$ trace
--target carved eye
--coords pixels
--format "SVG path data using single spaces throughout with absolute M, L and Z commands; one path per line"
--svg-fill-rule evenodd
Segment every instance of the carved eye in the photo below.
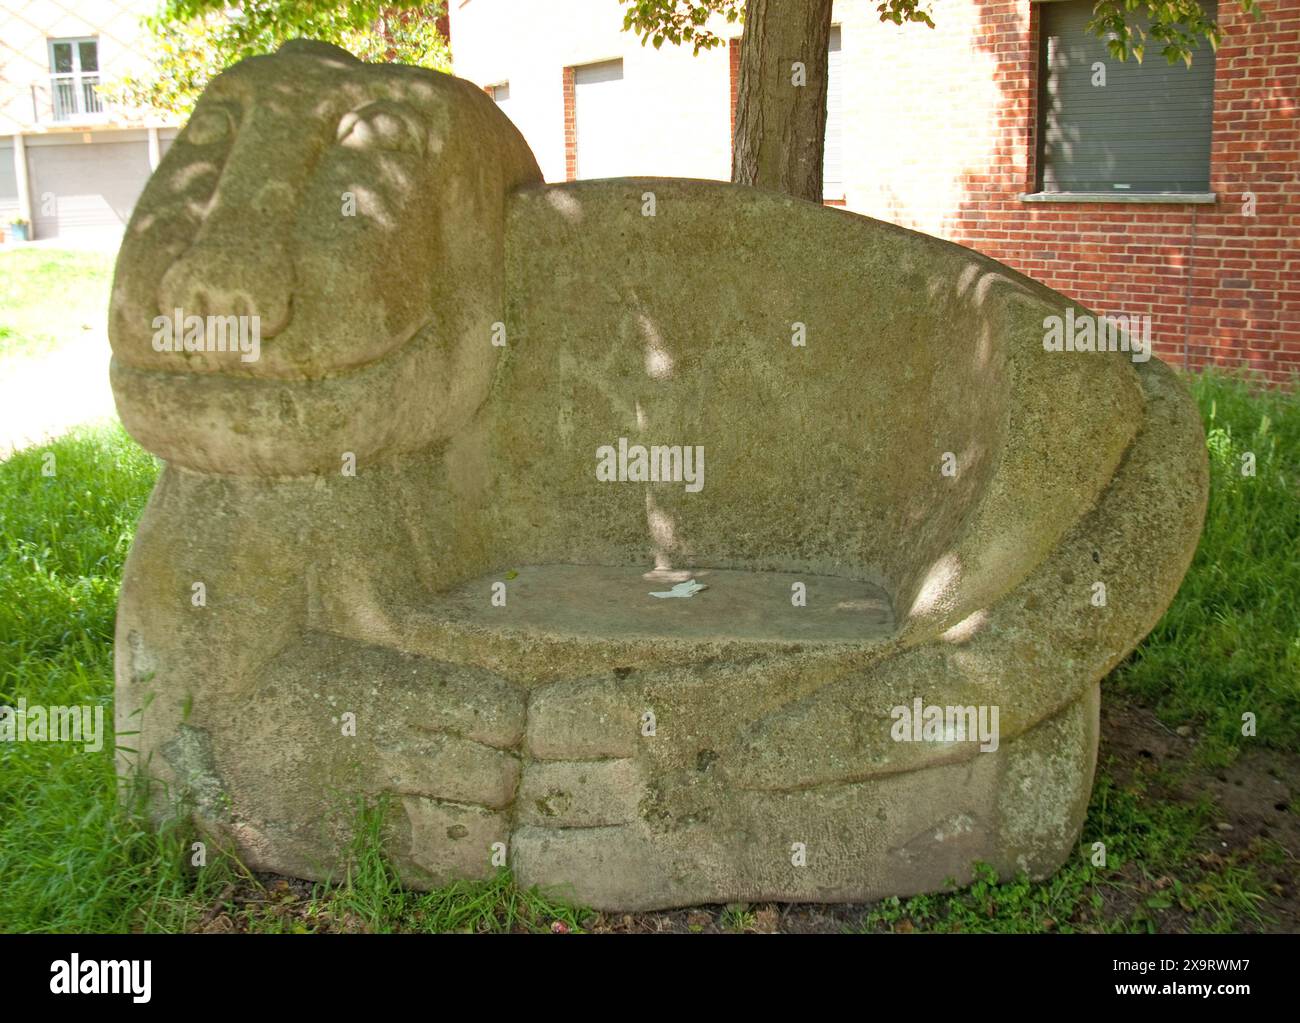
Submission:
M 195 145 L 208 145 L 225 141 L 233 134 L 234 124 L 230 112 L 221 105 L 197 110 L 190 119 L 185 129 L 184 137 L 186 142 Z
M 344 115 L 339 123 L 337 135 L 338 144 L 345 147 L 365 150 L 378 149 L 400 152 L 423 157 L 425 150 L 424 134 L 414 111 L 402 104 L 386 101 L 378 101 Z

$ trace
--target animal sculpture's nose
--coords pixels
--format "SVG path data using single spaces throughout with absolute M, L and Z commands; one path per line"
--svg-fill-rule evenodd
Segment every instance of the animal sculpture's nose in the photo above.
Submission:
M 177 309 L 184 316 L 234 316 L 255 318 L 261 338 L 270 338 L 285 329 L 291 316 L 292 272 L 288 254 L 277 244 L 245 237 L 237 242 L 231 238 L 199 238 L 164 275 L 159 287 L 158 302 L 161 314 L 172 316 Z

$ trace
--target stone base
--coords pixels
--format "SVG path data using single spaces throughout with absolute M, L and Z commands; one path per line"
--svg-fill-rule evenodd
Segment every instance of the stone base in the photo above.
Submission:
M 512 837 L 512 865 L 521 884 L 537 885 L 599 909 L 639 910 L 736 901 L 857 902 L 937 890 L 971 880 L 976 862 L 989 863 L 1005 878 L 1022 871 L 1037 879 L 1049 875 L 1075 850 L 1090 792 L 1096 753 L 1098 702 L 1096 688 L 1091 695 L 997 751 L 864 781 L 791 792 L 761 792 L 744 788 L 744 779 L 710 778 L 714 767 L 701 757 L 694 780 L 696 815 L 655 817 L 654 790 L 631 758 L 598 762 L 532 762 L 524 768 L 517 825 Z
M 493 576 L 442 595 L 423 626 L 394 624 L 414 653 L 314 631 L 265 667 L 264 682 L 247 703 L 227 709 L 225 728 L 185 727 L 162 751 L 178 782 L 197 798 L 199 818 L 232 838 L 252 867 L 314 877 L 331 877 L 339 866 L 357 796 L 388 796 L 388 850 L 406 882 L 420 888 L 489 875 L 507 858 L 520 882 L 601 910 L 635 910 L 732 901 L 858 901 L 934 890 L 970 879 L 975 862 L 991 863 L 1001 874 L 1047 875 L 1073 851 L 1090 792 L 1097 742 L 1098 689 L 987 752 L 975 741 L 896 742 L 890 707 L 921 696 L 927 704 L 969 704 L 969 693 L 921 687 L 904 694 L 880 686 L 869 666 L 846 676 L 846 657 L 888 662 L 892 625 L 887 594 L 865 583 L 803 575 L 815 609 L 791 605 L 792 579 L 776 572 L 695 572 L 710 588 L 686 600 L 649 597 L 673 582 L 638 569 L 591 566 L 530 566 L 509 573 L 504 606 L 491 603 Z M 488 664 L 469 665 L 438 657 L 443 648 L 496 651 Z M 831 746 L 851 750 L 812 778 L 809 765 Z M 854 688 L 856 702 L 839 702 L 831 677 Z

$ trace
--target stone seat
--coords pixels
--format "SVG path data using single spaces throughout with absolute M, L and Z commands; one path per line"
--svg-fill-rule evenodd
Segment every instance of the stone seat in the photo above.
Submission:
M 523 631 L 542 641 L 607 641 L 613 645 L 633 641 L 688 643 L 734 642 L 757 647 L 796 644 L 878 644 L 893 635 L 894 623 L 888 595 L 877 586 L 849 579 L 793 573 L 704 569 L 656 572 L 641 566 L 538 565 L 511 570 L 505 604 L 484 603 L 483 595 L 507 573 L 486 576 L 463 584 L 441 596 L 436 614 L 467 629 Z M 690 577 L 707 587 L 691 598 L 658 598 L 650 596 Z M 802 584 L 810 596 L 803 614 L 786 614 L 792 603 L 792 586 Z
M 166 462 L 127 557 L 116 625 L 116 723 L 134 737 L 121 765 L 154 781 L 159 814 L 182 809 L 255 868 L 317 878 L 336 876 L 347 858 L 359 801 L 387 807 L 386 853 L 410 884 L 427 887 L 511 867 L 517 878 L 605 910 L 756 900 L 859 900 L 938 889 L 986 861 L 1002 874 L 1045 875 L 1075 853 L 1096 760 L 1100 680 L 1143 639 L 1170 603 L 1196 547 L 1208 489 L 1203 431 L 1187 390 L 1151 352 L 1060 350 L 1050 333 L 1094 317 L 1073 301 L 974 251 L 879 221 L 724 182 L 637 178 L 545 185 L 524 139 L 481 89 L 420 68 L 364 64 L 335 48 L 301 41 L 234 66 L 211 83 L 138 201 L 119 255 L 110 314 L 113 389 L 127 430 Z M 156 321 L 177 310 L 197 316 L 257 315 L 261 348 L 156 345 Z M 690 598 L 653 599 L 677 573 L 709 586 Z M 629 467 L 643 447 L 658 468 L 650 477 Z

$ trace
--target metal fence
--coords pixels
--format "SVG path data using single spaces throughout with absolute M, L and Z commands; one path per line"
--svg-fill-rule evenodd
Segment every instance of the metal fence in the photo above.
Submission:
M 95 73 L 51 74 L 49 87 L 39 84 L 31 85 L 33 119 L 38 123 L 44 121 L 65 121 L 104 113 L 105 109 L 96 88 L 100 83 L 100 76 Z

